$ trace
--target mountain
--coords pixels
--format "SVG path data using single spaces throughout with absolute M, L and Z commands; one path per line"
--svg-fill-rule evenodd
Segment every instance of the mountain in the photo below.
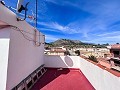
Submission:
M 55 41 L 50 43 L 45 43 L 45 47 L 52 47 L 56 46 L 54 47 L 59 46 L 64 46 L 69 48 L 70 46 L 70 48 L 73 47 L 83 47 L 90 48 L 94 46 L 96 48 L 105 48 L 107 44 L 101 44 L 100 46 L 100 44 L 86 43 L 82 42 L 78 40 L 62 39 L 59 39 Z
M 78 40 L 74 40 L 66 39 L 61 39 L 57 40 L 53 42 L 49 43 L 51 44 L 56 45 L 72 45 L 81 44 L 82 42 Z

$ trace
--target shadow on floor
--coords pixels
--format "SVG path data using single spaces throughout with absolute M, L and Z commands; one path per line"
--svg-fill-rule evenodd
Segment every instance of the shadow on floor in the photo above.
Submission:
M 39 79 L 41 80 L 38 80 L 38 81 L 33 87 L 31 90 L 40 90 L 45 86 L 51 82 L 58 77 L 63 74 L 67 74 L 71 71 L 69 69 L 65 68 L 63 70 L 56 68 L 48 68 L 50 69 L 46 68 L 48 69 L 46 73 Z

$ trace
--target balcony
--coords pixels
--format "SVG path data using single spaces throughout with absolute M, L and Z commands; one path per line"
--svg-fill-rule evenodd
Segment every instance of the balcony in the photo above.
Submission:
M 99 64 L 97 64 L 93 62 L 91 62 L 82 58 L 78 56 L 45 56 L 45 62 L 44 62 L 46 67 L 51 68 L 60 68 L 58 67 L 73 69 L 73 68 L 75 69 L 79 69 L 80 73 L 81 71 L 85 77 L 96 90 L 120 90 L 120 73 L 109 69 L 104 67 Z M 87 87 L 87 84 L 84 84 L 82 85 Z M 82 82 L 82 80 L 79 82 L 77 82 L 78 84 Z M 89 89 L 84 89 L 87 90 L 91 90 Z M 79 78 L 82 76 L 77 77 Z M 84 79 L 83 80 L 84 82 Z
M 60 89 L 67 90 L 120 90 L 120 73 L 106 68 L 100 65 L 90 61 L 84 59 L 78 56 L 45 56 L 44 62 L 47 70 L 45 74 L 41 76 L 41 78 L 35 83 L 31 89 L 32 90 L 62 90 Z M 27 90 L 26 88 L 25 90 Z
M 31 90 L 41 90 L 39 89 L 46 90 L 44 89 L 51 90 L 49 89 L 62 90 L 60 89 L 67 90 L 95 90 L 93 89 L 100 90 L 120 90 L 120 73 L 118 72 L 112 71 L 100 65 L 86 60 L 78 56 L 45 56 L 44 58 L 44 37 L 42 33 L 41 32 L 40 42 L 41 40 L 41 45 L 37 47 L 34 42 L 31 42 L 25 39 L 21 33 L 9 27 L 5 28 L 6 26 L 1 25 L 0 35 L 2 35 L 0 38 L 0 71 L 1 75 L 0 79 L 1 81 L 0 86 L 0 90 L 10 90 L 14 88 L 14 90 L 29 90 L 31 87 Z M 30 33 L 32 34 L 28 36 L 33 39 L 34 39 L 34 28 L 29 25 L 25 21 L 21 23 L 21 22 L 16 21 L 16 15 L 8 9 L 0 4 L 0 12 L 2 12 L 0 18 L 1 21 L 3 21 L 9 25 L 7 26 L 11 25 L 16 26 Z M 42 65 L 43 63 L 47 69 L 47 71 L 38 67 Z M 36 81 L 36 77 L 37 79 L 39 81 Z M 18 87 L 20 88 L 16 88 L 16 86 Z

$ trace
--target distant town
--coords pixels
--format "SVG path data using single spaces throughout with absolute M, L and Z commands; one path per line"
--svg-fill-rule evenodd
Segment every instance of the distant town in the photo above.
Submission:
M 60 39 L 56 41 L 51 43 L 46 43 L 45 48 L 45 52 L 43 52 L 47 55 L 58 55 L 62 56 L 66 55 L 73 56 L 80 56 L 86 59 L 88 59 L 94 62 L 96 62 L 106 67 L 106 68 L 110 68 L 114 69 L 118 71 L 120 71 L 120 44 L 118 43 L 112 45 L 106 44 L 99 45 L 101 44 L 84 43 L 82 42 L 77 40 L 61 39 Z

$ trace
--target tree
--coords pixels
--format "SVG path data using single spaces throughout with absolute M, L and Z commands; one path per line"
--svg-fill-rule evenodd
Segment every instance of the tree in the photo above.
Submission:
M 80 52 L 81 51 L 77 50 L 74 52 L 78 55 L 76 56 L 80 56 Z
M 64 55 L 70 55 L 70 52 L 68 50 L 64 52 Z
M 97 58 L 94 56 L 92 55 L 88 57 L 88 59 L 93 61 L 94 62 L 98 63 Z

